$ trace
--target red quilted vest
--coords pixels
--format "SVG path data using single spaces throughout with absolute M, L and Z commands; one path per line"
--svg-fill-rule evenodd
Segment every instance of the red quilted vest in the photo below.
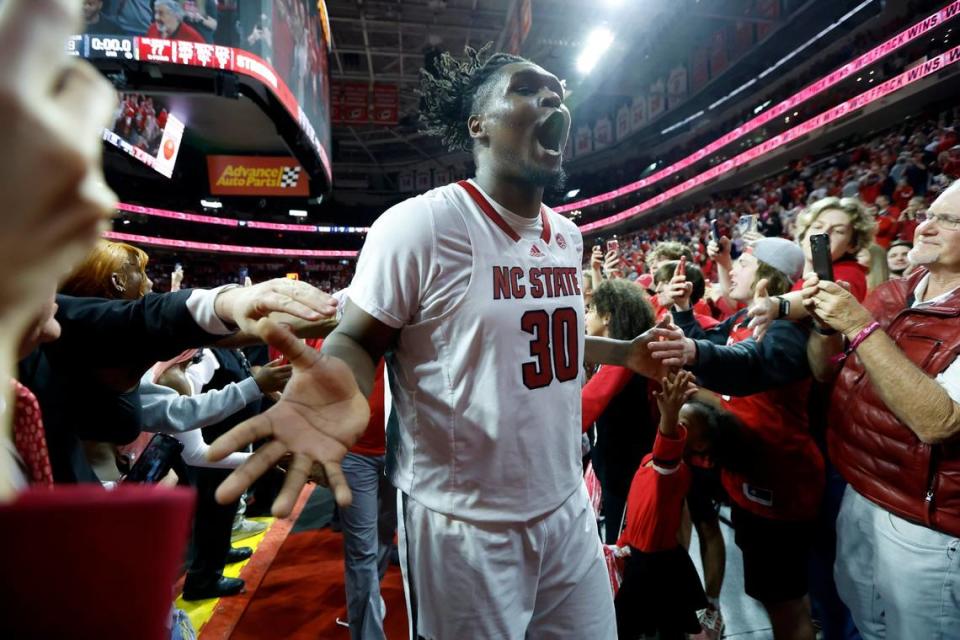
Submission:
M 846 480 L 862 495 L 899 516 L 949 534 L 960 537 L 960 442 L 926 445 L 891 412 L 877 394 L 858 357 L 852 355 L 845 363 L 832 396 L 828 444 L 830 458 Z M 908 279 L 892 281 L 878 287 L 864 304 L 908 358 L 932 378 L 943 371 L 960 355 L 960 290 L 953 292 L 945 301 L 915 309 L 909 308 L 912 294 L 926 270 L 922 270 Z

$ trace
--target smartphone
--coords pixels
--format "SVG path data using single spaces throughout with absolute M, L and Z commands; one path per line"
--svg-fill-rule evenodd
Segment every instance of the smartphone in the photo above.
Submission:
M 244 266 L 239 269 L 239 276 L 241 280 L 246 279 L 244 278 L 248 277 L 249 273 L 248 267 Z
M 139 458 L 134 463 L 124 480 L 125 482 L 148 483 L 157 483 L 167 475 L 175 461 L 183 450 L 184 446 L 178 439 L 166 434 L 156 434 L 150 441 Z
M 814 234 L 808 237 L 811 248 L 812 262 L 814 270 L 818 277 L 822 280 L 834 281 L 834 277 L 832 260 L 830 246 L 830 239 L 828 234 Z
M 757 217 L 752 214 L 746 214 L 740 216 L 737 224 L 741 234 L 742 235 L 749 232 L 755 233 L 757 230 Z
M 598 238 L 594 246 L 594 249 L 600 249 L 602 252 L 603 248 L 604 242 L 603 238 Z
M 712 241 L 716 243 L 719 247 L 720 239 L 720 235 L 719 226 L 715 218 L 710 221 L 710 232 Z
M 178 272 L 182 272 L 183 270 L 182 264 L 178 262 L 176 263 L 175 264 L 175 271 Z
M 606 252 L 615 251 L 619 252 L 619 242 L 616 236 L 606 242 Z

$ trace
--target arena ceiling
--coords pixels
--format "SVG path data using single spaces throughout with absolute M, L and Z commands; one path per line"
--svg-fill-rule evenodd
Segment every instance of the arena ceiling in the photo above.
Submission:
M 330 73 L 335 81 L 397 84 L 400 92 L 400 124 L 396 126 L 334 126 L 334 172 L 349 185 L 349 176 L 372 172 L 385 173 L 425 162 L 451 163 L 444 147 L 417 129 L 418 98 L 415 91 L 425 58 L 443 49 L 460 54 L 466 44 L 477 48 L 490 41 L 502 50 L 507 36 L 507 17 L 516 11 L 517 0 L 328 0 L 333 44 Z M 586 4 L 569 0 L 533 0 L 531 29 L 523 45 L 522 53 L 568 81 L 575 101 L 602 100 L 605 94 L 629 95 L 650 79 L 650 71 L 672 53 L 701 43 L 715 25 L 744 18 L 752 2 L 745 0 L 600 0 Z M 615 26 L 620 36 L 592 77 L 584 78 L 576 71 L 574 63 L 590 28 L 605 23 Z

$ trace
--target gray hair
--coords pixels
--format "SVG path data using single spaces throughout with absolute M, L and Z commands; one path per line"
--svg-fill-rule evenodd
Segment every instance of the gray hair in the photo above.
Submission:
M 185 11 L 182 5 L 176 0 L 154 0 L 154 7 L 163 6 L 167 8 L 177 16 L 182 21 L 185 15 Z

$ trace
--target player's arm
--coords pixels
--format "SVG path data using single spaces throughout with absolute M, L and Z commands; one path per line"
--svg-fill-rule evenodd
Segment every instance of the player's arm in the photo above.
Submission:
M 652 328 L 630 341 L 619 340 L 589 336 L 585 338 L 584 360 L 589 364 L 608 364 L 626 367 L 641 375 L 658 380 L 664 373 L 664 367 L 680 367 L 684 361 L 684 351 L 683 334 L 673 323 L 668 314 Z
M 386 352 L 395 342 L 399 329 L 395 329 L 378 320 L 353 303 L 348 298 L 339 325 L 324 341 L 321 353 L 344 361 L 353 373 L 357 383 L 364 395 L 369 397 L 373 387 L 376 365 Z

